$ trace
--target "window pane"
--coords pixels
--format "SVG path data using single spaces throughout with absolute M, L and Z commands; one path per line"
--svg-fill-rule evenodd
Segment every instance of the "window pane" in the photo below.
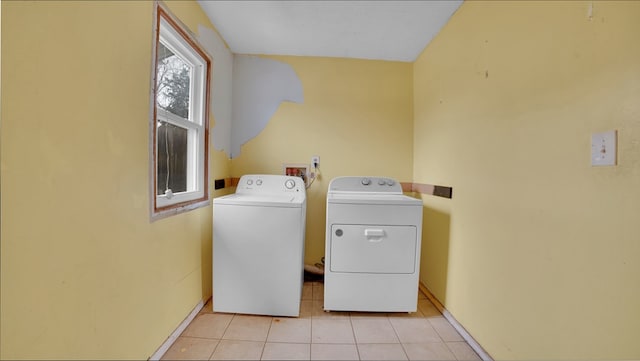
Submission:
M 160 42 L 158 49 L 157 78 L 157 103 L 159 107 L 183 118 L 189 119 L 189 103 L 190 85 L 191 67 Z
M 188 130 L 163 121 L 159 121 L 157 131 L 157 195 L 165 194 L 165 190 L 169 189 L 174 193 L 183 192 L 187 190 L 187 152 Z

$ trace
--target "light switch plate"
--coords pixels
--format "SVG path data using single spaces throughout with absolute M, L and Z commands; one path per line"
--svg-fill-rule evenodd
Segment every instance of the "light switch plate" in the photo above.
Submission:
M 591 144 L 591 162 L 592 166 L 611 166 L 617 164 L 617 131 L 615 130 L 606 132 L 593 134 Z

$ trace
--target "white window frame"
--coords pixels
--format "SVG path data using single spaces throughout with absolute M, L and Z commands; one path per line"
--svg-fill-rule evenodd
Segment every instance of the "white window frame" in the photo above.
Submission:
M 154 37 L 152 79 L 152 111 L 150 129 L 152 144 L 151 180 L 152 202 L 151 220 L 153 220 L 208 205 L 208 115 L 209 109 L 208 105 L 211 62 L 209 57 L 187 31 L 160 3 L 156 3 L 156 14 L 154 28 Z M 187 191 L 157 195 L 158 154 L 157 124 L 161 121 L 166 122 L 187 130 Z M 157 56 L 157 49 L 160 42 L 191 67 L 190 82 L 189 107 L 188 118 L 183 118 L 159 107 L 157 103 L 157 85 L 156 81 L 158 61 Z

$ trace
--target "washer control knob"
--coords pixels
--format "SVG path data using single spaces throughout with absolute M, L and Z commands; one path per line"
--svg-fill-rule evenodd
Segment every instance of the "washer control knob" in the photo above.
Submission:
M 257 179 L 259 180 L 256 180 L 256 185 L 260 186 L 261 184 L 262 186 L 263 181 L 261 179 Z
M 370 185 L 371 181 L 369 178 L 363 178 L 361 182 L 361 184 L 366 186 Z
M 247 181 L 247 185 L 252 185 L 253 184 L 253 180 L 252 179 L 248 179 Z
M 387 180 L 386 184 L 389 186 L 393 186 L 395 183 L 395 181 L 390 179 L 391 180 Z
M 295 186 L 295 181 L 291 179 L 289 179 L 285 181 L 285 187 L 288 189 L 293 189 Z
M 378 185 L 385 185 L 385 180 L 383 179 L 379 179 L 378 181 Z

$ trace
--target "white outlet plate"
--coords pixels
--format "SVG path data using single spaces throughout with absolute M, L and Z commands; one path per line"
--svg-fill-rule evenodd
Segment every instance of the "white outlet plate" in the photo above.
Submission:
M 311 161 L 311 167 L 312 165 L 312 168 L 315 163 L 319 168 L 320 162 L 320 157 L 318 156 L 312 156 Z
M 591 166 L 611 166 L 617 164 L 617 131 L 615 130 L 606 132 L 593 134 L 591 144 Z

